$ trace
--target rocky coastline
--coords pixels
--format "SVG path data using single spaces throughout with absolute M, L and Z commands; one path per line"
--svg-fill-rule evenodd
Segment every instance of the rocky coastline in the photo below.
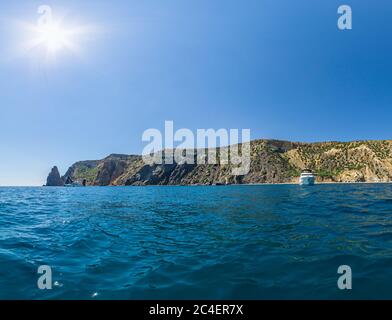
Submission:
M 232 176 L 231 171 L 231 165 L 170 164 L 146 165 L 140 155 L 133 155 L 113 154 L 101 160 L 80 161 L 73 164 L 62 177 L 57 167 L 52 169 L 47 179 L 46 186 L 63 186 L 69 181 L 90 186 L 123 186 L 134 185 L 138 186 L 151 185 L 211 185 L 234 184 L 269 184 L 296 183 L 301 172 L 305 168 L 311 168 L 317 176 L 317 182 L 322 183 L 344 182 L 348 183 L 357 182 L 392 182 L 392 140 L 367 141 L 306 143 L 272 140 L 256 140 L 251 142 L 251 160 L 249 173 L 243 176 Z

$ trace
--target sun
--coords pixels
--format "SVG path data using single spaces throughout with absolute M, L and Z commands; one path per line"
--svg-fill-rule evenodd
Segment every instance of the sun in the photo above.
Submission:
M 67 48 L 72 42 L 71 35 L 69 31 L 64 28 L 58 23 L 49 23 L 51 24 L 44 25 L 37 28 L 37 38 L 35 42 L 39 45 L 44 45 L 49 53 L 55 53 L 61 49 Z
M 13 21 L 18 36 L 14 37 L 16 45 L 11 54 L 16 57 L 25 56 L 40 60 L 48 63 L 57 62 L 60 55 L 66 55 L 70 54 L 77 57 L 82 58 L 86 55 L 80 44 L 83 42 L 85 48 L 92 37 L 98 32 L 98 28 L 94 25 L 83 25 L 75 21 L 65 24 L 65 16 L 54 16 L 40 23 L 31 23 L 18 20 Z
M 24 40 L 20 43 L 19 50 L 21 54 L 26 55 L 35 53 L 44 55 L 43 57 L 49 60 L 55 59 L 61 52 L 70 52 L 77 55 L 81 55 L 81 49 L 78 42 L 79 42 L 82 35 L 91 32 L 91 28 L 83 27 L 79 26 L 67 27 L 62 24 L 62 20 L 56 21 L 54 20 L 49 23 L 38 25 L 23 23 L 19 24 L 23 27 Z
M 30 32 L 28 44 L 28 50 L 43 49 L 46 51 L 46 56 L 50 57 L 50 56 L 54 57 L 61 51 L 70 51 L 74 53 L 80 53 L 80 48 L 77 42 L 79 36 L 88 32 L 87 28 L 78 26 L 70 28 L 63 25 L 61 20 L 56 21 L 54 20 L 44 24 L 33 26 L 31 24 L 29 28 Z
M 46 45 L 48 51 L 56 51 L 60 49 L 64 48 L 65 45 L 67 41 L 66 38 L 66 31 L 60 27 L 54 24 L 52 25 L 45 26 L 40 28 L 39 32 L 41 36 L 40 41 L 41 42 L 45 45 Z
M 89 60 L 88 53 L 89 46 L 96 41 L 98 35 L 106 31 L 99 25 L 83 22 L 77 13 L 73 14 L 71 10 L 61 10 L 54 12 L 51 7 L 45 5 L 38 8 L 36 18 L 29 19 L 29 21 L 9 18 L 6 21 L 10 27 L 8 31 L 9 33 L 10 44 L 7 49 L 6 58 L 10 60 L 23 58 L 30 62 L 32 66 L 58 65 L 63 58 L 65 62 L 74 61 L 85 61 Z

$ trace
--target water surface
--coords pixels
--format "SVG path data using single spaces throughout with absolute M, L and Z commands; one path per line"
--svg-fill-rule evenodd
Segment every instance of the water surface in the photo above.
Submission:
M 321 299 L 392 298 L 392 184 L 332 184 L 307 187 L 285 185 L 201 187 L 99 187 L 75 188 L 0 188 L 0 299 L 276 299 Z M 45 291 L 37 289 L 37 267 L 48 264 L 53 270 L 54 289 Z M 353 272 L 353 291 L 340 291 L 337 286 L 337 270 L 340 265 L 350 265 Z

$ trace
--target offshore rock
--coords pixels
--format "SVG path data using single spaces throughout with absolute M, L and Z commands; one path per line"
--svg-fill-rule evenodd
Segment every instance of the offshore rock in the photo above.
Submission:
M 47 178 L 46 186 L 64 186 L 64 182 L 62 178 L 61 179 L 59 171 L 57 167 L 58 166 L 54 166 L 49 174 Z

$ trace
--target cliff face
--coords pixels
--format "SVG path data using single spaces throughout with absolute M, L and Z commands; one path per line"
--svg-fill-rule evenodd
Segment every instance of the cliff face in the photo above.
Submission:
M 273 183 L 296 182 L 302 169 L 310 167 L 317 175 L 317 180 L 321 182 L 387 182 L 392 181 L 392 141 L 329 142 L 321 143 L 300 143 L 272 140 L 257 140 L 251 142 L 251 161 L 250 170 L 247 175 L 235 177 L 231 175 L 231 165 L 193 165 L 189 164 L 145 165 L 141 156 L 127 155 L 111 155 L 102 160 L 78 162 L 71 166 L 62 178 L 63 182 L 69 177 L 74 181 L 81 181 L 86 179 L 88 185 L 174 185 L 232 183 Z
M 86 180 L 87 185 L 101 186 L 112 185 L 125 185 L 124 176 L 130 175 L 140 169 L 143 164 L 142 156 L 113 154 L 101 160 L 83 161 L 77 162 L 70 167 L 62 178 L 65 181 L 68 177 L 75 181 L 79 182 Z

